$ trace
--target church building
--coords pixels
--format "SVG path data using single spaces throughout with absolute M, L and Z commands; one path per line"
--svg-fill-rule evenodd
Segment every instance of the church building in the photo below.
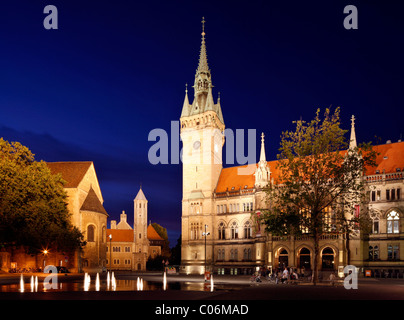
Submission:
M 108 241 L 107 252 L 107 268 L 114 270 L 146 271 L 146 263 L 149 257 L 155 258 L 157 255 L 161 255 L 161 247 L 163 246 L 164 240 L 156 231 L 151 224 L 147 225 L 148 213 L 148 201 L 145 196 L 141 187 L 134 200 L 134 227 L 132 228 L 127 221 L 127 216 L 124 211 L 120 216 L 120 222 L 117 224 L 115 220 L 111 220 L 111 228 L 107 230 L 107 237 Z
M 292 237 L 294 236 L 276 237 L 266 233 L 263 226 L 257 224 L 255 218 L 266 206 L 264 186 L 277 179 L 277 161 L 267 161 L 265 151 L 265 136 L 261 135 L 260 159 L 254 166 L 253 172 L 240 174 L 248 166 L 238 166 L 223 168 L 222 159 L 225 126 L 220 97 L 215 104 L 212 92 L 213 85 L 211 71 L 208 67 L 204 24 L 202 20 L 203 26 L 200 54 L 193 87 L 194 95 L 192 103 L 189 101 L 187 88 L 180 118 L 180 135 L 183 142 L 182 239 L 182 251 L 181 272 L 188 274 L 203 274 L 204 270 L 220 274 L 249 274 L 261 268 L 272 269 L 286 266 L 311 270 L 314 262 L 314 244 L 309 236 Z M 349 263 L 354 265 L 362 271 L 368 270 L 367 275 L 376 276 L 382 274 L 404 277 L 404 202 L 402 192 L 404 185 L 404 142 L 388 143 L 374 147 L 380 153 L 376 160 L 378 166 L 369 169 L 364 177 L 373 226 L 371 235 L 358 235 L 349 241 Z M 321 237 L 320 246 L 319 270 L 341 273 L 343 267 L 348 264 L 348 254 L 347 243 L 343 234 L 330 233 Z M 356 144 L 354 117 L 351 128 L 351 146 Z

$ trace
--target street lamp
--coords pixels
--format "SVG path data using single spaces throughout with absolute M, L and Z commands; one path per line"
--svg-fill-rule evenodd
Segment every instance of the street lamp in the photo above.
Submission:
M 109 235 L 110 243 L 110 264 L 109 262 L 110 266 L 110 273 L 112 270 L 112 234 Z
M 206 242 L 207 236 L 210 235 L 210 232 L 207 232 L 207 226 L 205 223 L 205 232 L 202 233 L 202 234 L 205 238 L 205 264 L 204 268 L 205 276 L 205 281 L 207 281 L 206 276 L 206 247 L 207 249 Z
M 44 258 L 44 266 L 43 266 L 45 269 L 46 265 L 46 261 L 47 255 L 49 251 L 46 249 L 43 250 Z

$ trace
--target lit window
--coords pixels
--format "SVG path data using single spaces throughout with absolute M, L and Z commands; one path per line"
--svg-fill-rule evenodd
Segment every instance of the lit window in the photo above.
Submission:
M 396 211 L 392 211 L 388 214 L 387 219 L 387 233 L 399 233 L 399 215 Z

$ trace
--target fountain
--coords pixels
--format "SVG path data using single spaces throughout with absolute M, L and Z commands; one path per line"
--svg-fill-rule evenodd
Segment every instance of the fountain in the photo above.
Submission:
M 107 277 L 107 289 L 109 289 L 110 283 L 110 273 L 108 270 Z
M 137 278 L 137 291 L 143 291 L 143 279 L 138 277 Z
M 163 279 L 163 290 L 165 291 L 167 287 L 167 283 L 166 272 L 164 272 Z
M 21 274 L 20 283 L 20 292 L 24 292 L 24 283 L 23 274 Z
M 34 292 L 35 290 L 35 283 L 34 276 L 31 276 L 30 284 L 31 288 L 31 292 Z
M 96 291 L 99 291 L 100 289 L 100 284 L 99 273 L 97 273 L 96 278 Z
M 210 285 L 211 289 L 210 287 L 211 290 L 209 291 L 213 292 L 214 290 L 214 289 L 213 274 L 212 276 L 211 274 Z
M 90 275 L 87 273 L 85 273 L 84 278 L 84 291 L 88 291 L 90 287 L 91 279 Z
M 112 272 L 111 283 L 112 290 L 115 291 L 116 289 L 116 280 L 114 274 L 114 272 Z

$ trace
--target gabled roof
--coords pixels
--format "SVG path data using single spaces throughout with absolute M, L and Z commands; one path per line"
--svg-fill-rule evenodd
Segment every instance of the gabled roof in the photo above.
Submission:
M 111 233 L 112 237 L 111 242 L 134 242 L 134 232 L 133 230 L 125 229 L 107 229 L 107 233 L 106 231 L 107 237 L 107 242 L 109 242 L 109 236 Z
M 64 181 L 66 181 L 65 188 L 77 188 L 80 183 L 84 177 L 92 163 L 90 160 L 85 162 L 47 162 L 47 165 L 50 169 L 52 174 L 56 174 L 60 173 Z
M 377 169 L 381 175 L 385 170 L 385 173 L 395 173 L 398 167 L 400 171 L 404 171 L 404 142 L 399 142 L 393 143 L 373 146 L 373 149 L 380 154 L 376 158 L 376 167 L 367 167 L 365 175 L 375 175 Z M 254 172 L 247 175 L 240 174 L 239 169 L 243 169 L 247 167 L 246 165 L 242 166 L 223 168 L 220 175 L 216 189 L 216 193 L 226 192 L 227 191 L 231 192 L 233 187 L 235 191 L 246 188 L 250 189 L 254 187 L 255 181 Z M 279 176 L 279 171 L 277 167 L 278 160 L 276 160 L 267 162 L 267 166 L 270 167 L 271 175 L 271 180 L 273 179 L 276 184 Z M 346 153 L 345 149 L 342 153 Z
M 164 241 L 164 240 L 157 232 L 151 224 L 150 223 L 147 229 L 147 238 L 150 240 L 159 240 Z
M 101 213 L 107 215 L 108 215 L 105 209 L 101 203 L 95 192 L 92 187 L 91 187 L 85 200 L 82 205 L 80 209 L 82 211 L 91 211 Z

